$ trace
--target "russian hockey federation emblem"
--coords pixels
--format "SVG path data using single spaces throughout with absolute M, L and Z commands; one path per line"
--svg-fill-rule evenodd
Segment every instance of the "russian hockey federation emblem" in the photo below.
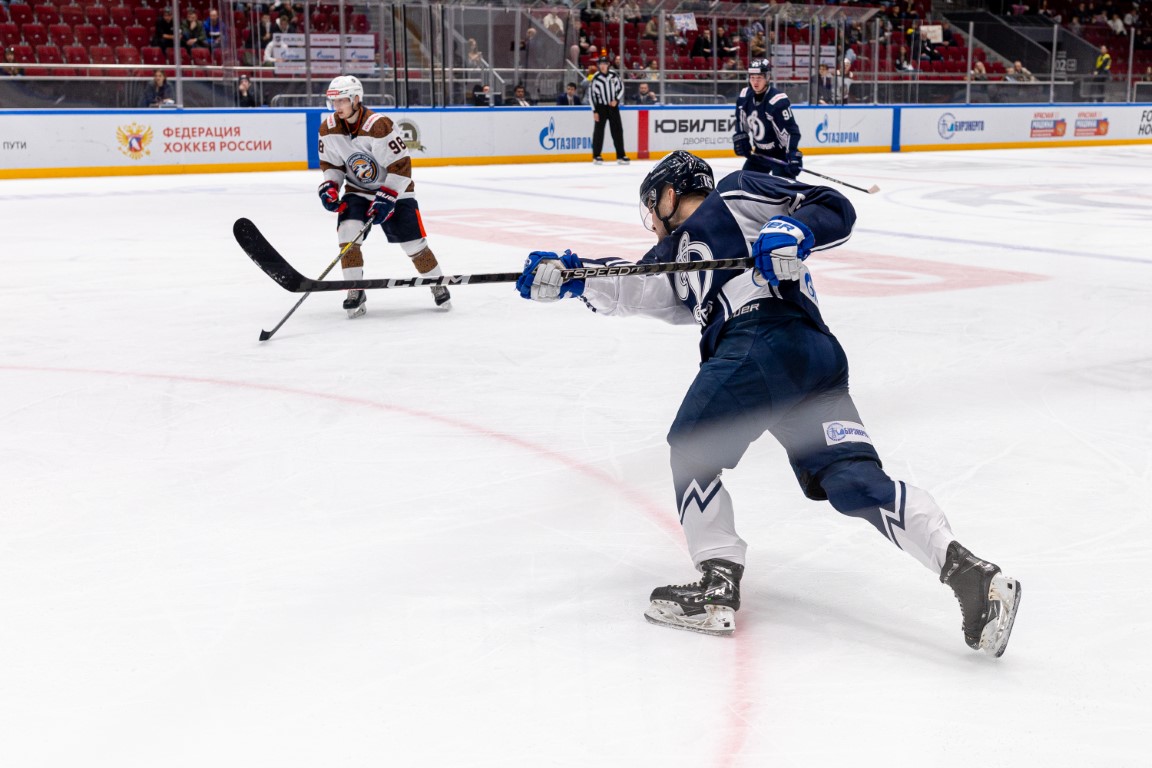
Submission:
M 134 160 L 139 160 L 151 154 L 148 148 L 153 138 L 153 130 L 149 127 L 132 123 L 127 126 L 118 127 L 116 135 L 121 153 Z
M 397 127 L 402 136 L 407 147 L 410 150 L 425 152 L 427 151 L 427 147 L 421 143 L 419 135 L 419 128 L 416 123 L 409 120 L 403 120 L 398 123 Z
M 349 173 L 356 177 L 359 181 L 368 184 L 375 183 L 380 176 L 380 168 L 374 157 L 366 153 L 359 152 L 352 154 L 345 163 Z

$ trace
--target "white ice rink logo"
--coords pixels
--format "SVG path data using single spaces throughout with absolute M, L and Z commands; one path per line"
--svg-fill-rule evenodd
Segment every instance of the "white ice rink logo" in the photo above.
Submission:
M 860 442 L 872 444 L 871 440 L 863 426 L 854 422 L 841 422 L 837 421 L 822 423 L 827 445 L 834 445 L 846 442 Z

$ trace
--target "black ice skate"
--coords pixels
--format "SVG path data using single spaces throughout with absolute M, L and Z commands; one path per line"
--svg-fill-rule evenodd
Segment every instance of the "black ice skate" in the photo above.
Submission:
M 699 582 L 685 585 L 673 585 L 656 588 L 651 595 L 651 604 L 645 612 L 645 618 L 651 623 L 713 635 L 731 635 L 735 628 L 735 613 L 740 607 L 739 583 L 745 567 L 719 558 L 701 562 L 702 576 Z
M 961 606 L 965 640 L 970 647 L 996 657 L 1003 655 L 1007 645 L 1021 598 L 1021 588 L 1018 581 L 1004 576 L 996 565 L 978 558 L 954 540 L 947 549 L 946 560 L 941 572 L 940 581 L 951 586 Z
M 450 301 L 451 297 L 450 293 L 446 287 L 440 286 L 432 286 L 431 289 L 435 302 L 436 306 L 446 309 L 450 309 L 451 307 Z
M 366 314 L 366 293 L 362 290 L 349 290 L 347 297 L 343 303 L 343 307 L 347 312 L 349 318 L 355 318 Z

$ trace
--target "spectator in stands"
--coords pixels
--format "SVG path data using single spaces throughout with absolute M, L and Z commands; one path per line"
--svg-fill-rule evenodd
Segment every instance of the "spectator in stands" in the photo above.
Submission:
M 156 70 L 151 81 L 145 88 L 140 103 L 140 107 L 159 107 L 166 104 L 174 103 L 173 90 L 166 76 L 162 70 Z
M 1005 80 L 1011 82 L 1031 82 L 1036 79 L 1031 72 L 1023 66 L 1021 61 L 1017 60 L 1013 64 L 1012 68 L 1008 70 L 1005 76 Z
M 763 58 L 767 56 L 767 46 L 763 32 L 757 32 L 748 42 L 748 54 L 750 59 Z
M 1123 21 L 1119 14 L 1113 14 L 1111 18 L 1107 23 L 1109 27 L 1114 35 L 1126 35 L 1126 29 Z
M 586 30 L 582 28 L 579 21 L 574 23 L 576 27 L 576 45 L 578 48 L 578 57 L 583 58 L 597 53 L 595 42 Z
M 241 75 L 237 84 L 236 103 L 236 107 L 254 108 L 259 105 L 251 91 L 251 84 L 247 75 Z
M 532 105 L 526 93 L 525 85 L 521 84 L 517 84 L 514 88 L 513 95 L 509 103 L 510 106 L 530 107 Z
M 1112 63 L 1112 58 L 1106 45 L 1101 45 L 1096 59 L 1094 71 L 1095 76 L 1100 80 L 1106 80 L 1110 74 Z
M 734 38 L 734 32 L 722 26 L 718 27 L 716 46 L 719 57 L 724 60 L 730 60 L 734 63 L 739 57 L 740 51 L 739 46 Z M 727 61 L 722 65 L 727 69 Z
M 475 38 L 469 38 L 467 42 L 468 46 L 466 54 L 466 65 L 469 67 L 481 67 L 483 64 L 483 55 L 478 46 Z
M 256 26 L 256 33 L 258 37 L 259 48 L 262 49 L 272 42 L 273 34 L 278 31 L 276 26 L 269 13 L 265 12 Z
M 478 84 L 474 86 L 472 94 L 472 104 L 475 106 L 488 106 L 492 105 L 492 98 L 491 89 L 488 84 Z
M 4 62 L 2 67 L 0 67 L 0 76 L 11 77 L 23 76 L 24 72 L 18 61 L 17 63 L 14 46 L 7 46 L 4 52 Z
M 206 34 L 203 23 L 199 20 L 197 12 L 194 8 L 189 8 L 185 20 L 181 25 L 181 43 L 190 51 L 195 48 L 206 47 Z
M 741 30 L 741 39 L 747 42 L 751 41 L 757 34 L 763 35 L 764 31 L 764 26 L 760 21 L 754 19 Z
M 915 68 L 910 60 L 907 45 L 901 45 L 897 57 L 893 63 L 894 71 L 901 72 L 914 72 Z
M 619 16 L 627 23 L 639 23 L 642 19 L 642 13 L 638 4 L 632 0 L 628 0 L 620 6 Z
M 827 64 L 821 63 L 818 67 L 817 86 L 818 100 L 818 104 L 823 105 L 827 105 L 833 103 L 835 99 L 835 80 L 831 73 Z
M 218 10 L 214 7 L 209 10 L 209 17 L 204 23 L 206 46 L 212 51 L 220 50 L 223 43 L 223 36 L 224 34 L 223 23 L 219 16 Z
M 551 33 L 563 39 L 565 31 L 565 23 L 563 18 L 553 9 L 542 19 L 542 26 Z
M 712 58 L 714 49 L 710 29 L 706 27 L 700 31 L 693 44 L 690 55 L 694 58 L 699 57 Z
M 941 20 L 941 35 L 942 45 L 949 46 L 955 44 L 955 39 L 954 34 L 949 22 L 945 20 Z
M 630 99 L 631 103 L 641 106 L 649 106 L 659 104 L 659 101 L 655 93 L 651 91 L 650 87 L 647 82 L 640 82 L 636 94 Z
M 858 21 L 853 21 L 846 32 L 846 38 L 849 45 L 858 44 L 863 43 L 865 38 L 862 24 Z
M 645 26 L 642 36 L 644 39 L 653 40 L 659 40 L 659 22 L 657 16 L 651 16 L 648 20 Z
M 1140 79 L 1141 82 L 1145 82 L 1152 83 L 1152 65 L 1149 65 L 1141 76 Z
M 972 70 L 968 74 L 967 79 L 970 84 L 966 90 L 973 103 L 988 103 L 993 100 L 992 98 L 995 87 L 990 85 L 990 78 L 983 61 L 975 60 Z M 963 101 L 965 89 L 961 89 L 959 98 Z
M 275 33 L 288 34 L 292 34 L 297 33 L 298 29 L 294 16 L 281 15 L 276 18 L 276 24 Z
M 171 8 L 165 7 L 162 12 L 161 16 L 156 20 L 152 42 L 153 46 L 161 48 L 165 52 L 174 47 L 175 33 L 174 25 Z
M 1091 23 L 1092 15 L 1085 2 L 1080 2 L 1073 14 L 1072 18 L 1081 26 L 1083 26 Z
M 647 81 L 659 81 L 660 77 L 659 62 L 655 59 L 650 60 L 645 68 L 644 76 Z
M 557 105 L 562 106 L 576 106 L 582 104 L 582 100 L 578 92 L 577 84 L 573 82 L 569 82 L 566 86 L 566 91 L 557 97 Z

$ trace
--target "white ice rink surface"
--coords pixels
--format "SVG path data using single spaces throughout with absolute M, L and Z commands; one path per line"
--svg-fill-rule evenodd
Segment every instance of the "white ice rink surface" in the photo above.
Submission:
M 426 289 L 372 292 L 365 318 L 346 320 L 337 294 L 313 295 L 270 343 L 257 341 L 296 301 L 255 268 L 231 237 L 233 219 L 248 216 L 300 271 L 316 276 L 335 255 L 332 220 L 315 199 L 318 172 L 0 182 L 0 767 L 317 768 L 400 766 L 1028 766 L 1147 766 L 1152 716 L 1152 501 L 1152 147 L 810 157 L 810 168 L 883 191 L 873 197 L 848 191 L 860 214 L 851 242 L 810 259 L 825 317 L 850 354 L 853 394 L 890 473 L 933 492 L 963 543 L 1021 580 L 1024 600 L 1007 654 L 997 661 L 966 649 L 952 591 L 864 523 L 802 497 L 779 446 L 763 438 L 726 477 L 750 551 L 737 635 L 729 640 L 652 627 L 641 617 L 652 587 L 694 579 L 676 518 L 664 435 L 698 362 L 694 328 L 595 316 L 576 301 L 543 306 L 518 299 L 510 284 L 456 287 L 451 313 L 437 312 Z M 640 258 L 650 241 L 637 216 L 636 191 L 651 162 L 627 168 L 577 164 L 416 169 L 417 189 L 433 248 L 449 273 L 514 271 L 532 248 Z M 376 233 L 365 244 L 368 277 L 412 275 L 404 255 Z

